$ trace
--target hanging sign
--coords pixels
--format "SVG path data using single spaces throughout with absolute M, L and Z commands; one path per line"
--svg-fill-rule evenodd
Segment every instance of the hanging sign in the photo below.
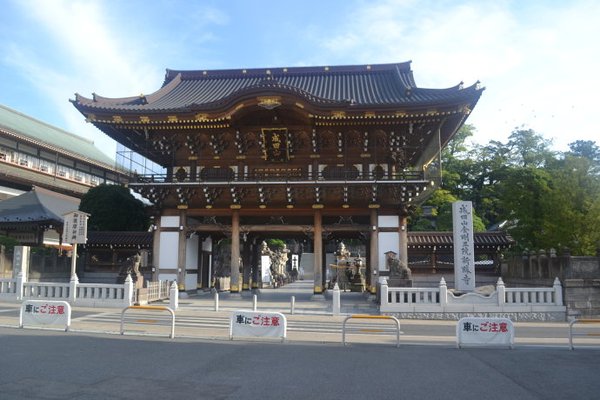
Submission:
M 272 279 L 271 274 L 270 268 L 271 264 L 270 256 L 268 255 L 262 255 L 261 258 L 261 279 L 262 283 L 270 284 Z
M 286 128 L 262 128 L 263 159 L 269 162 L 287 162 L 289 159 L 288 136 L 288 132 Z
M 62 243 L 74 244 L 79 243 L 85 244 L 87 241 L 87 222 L 89 214 L 79 211 L 75 211 L 63 215 L 63 230 Z
M 514 327 L 512 321 L 507 318 L 496 318 L 466 317 L 459 320 L 456 328 L 457 340 L 457 345 L 459 348 L 463 345 L 486 346 L 504 346 L 512 348 L 514 341 Z
M 49 326 L 56 325 L 63 326 L 67 332 L 71 323 L 71 308 L 68 302 L 62 301 L 30 300 L 27 300 L 22 303 L 20 314 L 20 318 L 19 327 L 23 328 L 25 326 Z
M 239 310 L 232 313 L 230 321 L 230 340 L 235 336 L 254 337 L 278 337 L 285 341 L 286 336 L 287 324 L 286 318 L 283 314 L 275 312 L 263 312 Z

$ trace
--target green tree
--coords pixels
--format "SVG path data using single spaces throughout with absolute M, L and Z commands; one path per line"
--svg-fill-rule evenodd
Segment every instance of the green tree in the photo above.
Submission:
M 600 147 L 593 141 L 588 141 L 578 140 L 569 144 L 570 152 L 566 154 L 568 154 L 577 157 L 581 157 L 586 159 L 590 161 L 589 171 L 594 174 L 600 174 Z
M 425 203 L 425 207 L 431 207 L 432 212 L 432 216 L 423 216 L 422 209 L 419 215 L 409 229 L 415 231 L 427 231 L 431 230 L 438 231 L 449 231 L 453 230 L 452 203 L 460 200 L 446 189 L 437 189 Z M 474 211 L 473 216 L 473 228 L 475 232 L 485 231 L 485 226 L 480 217 Z
M 81 201 L 79 209 L 84 212 L 89 213 L 88 229 L 95 231 L 137 231 L 146 230 L 149 225 L 149 219 L 146 214 L 144 204 L 133 196 L 128 189 L 122 186 L 102 184 L 91 189 L 84 195 Z
M 517 129 L 512 132 L 506 145 L 509 151 L 510 157 L 509 161 L 514 165 L 525 167 L 543 167 L 546 161 L 555 155 L 550 149 L 553 141 L 543 138 L 543 136 L 530 129 Z

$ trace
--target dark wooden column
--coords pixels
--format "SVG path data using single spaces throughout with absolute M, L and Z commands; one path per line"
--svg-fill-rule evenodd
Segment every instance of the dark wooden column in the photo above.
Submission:
M 197 158 L 196 156 L 192 156 L 188 158 L 189 162 L 190 170 L 189 180 L 192 181 L 196 181 L 197 179 Z
M 322 294 L 323 290 L 322 281 L 322 270 L 323 248 L 322 243 L 322 214 L 320 209 L 316 209 L 314 212 L 314 258 L 314 294 Z
M 406 210 L 402 209 L 399 214 L 399 260 L 401 265 L 408 267 L 408 246 L 407 227 L 407 223 L 408 213 Z
M 369 290 L 371 294 L 375 294 L 376 292 L 377 285 L 379 273 L 379 267 L 378 263 L 379 259 L 378 234 L 378 216 L 377 209 L 371 209 L 370 212 L 370 257 L 369 261 L 370 271 L 370 285 Z
M 251 241 L 247 239 L 247 234 L 245 234 L 242 246 L 243 250 L 242 251 L 242 269 L 243 273 L 242 280 L 242 291 L 249 290 L 250 288 L 251 269 L 252 261 L 252 248 Z
M 239 210 L 232 210 L 232 225 L 231 248 L 231 266 L 230 289 L 230 293 L 236 293 L 240 292 L 240 274 L 239 270 L 240 262 L 239 264 L 240 256 L 240 225 Z

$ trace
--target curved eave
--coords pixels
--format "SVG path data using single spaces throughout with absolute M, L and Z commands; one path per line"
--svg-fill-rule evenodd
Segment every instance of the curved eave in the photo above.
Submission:
M 174 115 L 181 114 L 208 113 L 207 118 L 214 121 L 224 119 L 233 114 L 235 110 L 250 104 L 255 105 L 258 96 L 280 96 L 287 99 L 287 103 L 298 105 L 313 114 L 327 116 L 333 111 L 358 112 L 378 111 L 396 113 L 401 111 L 429 113 L 433 107 L 440 108 L 451 108 L 461 106 L 467 106 L 470 110 L 475 106 L 484 89 L 475 85 L 461 90 L 457 88 L 441 89 L 446 92 L 440 96 L 433 96 L 425 101 L 380 104 L 354 105 L 347 101 L 341 102 L 328 101 L 327 99 L 316 100 L 317 98 L 301 90 L 284 85 L 258 85 L 242 89 L 218 101 L 202 104 L 193 104 L 171 109 L 120 108 L 116 107 L 110 108 L 99 107 L 92 102 L 81 102 L 73 101 L 74 106 L 86 117 L 92 113 L 95 117 L 99 113 L 108 115 L 107 121 L 111 119 L 113 115 L 131 116 L 146 115 L 150 116 L 169 114 Z M 416 89 L 427 91 L 429 89 Z

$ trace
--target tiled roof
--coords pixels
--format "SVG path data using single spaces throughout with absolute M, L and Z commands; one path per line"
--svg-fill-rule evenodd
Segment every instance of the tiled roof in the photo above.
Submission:
M 50 191 L 36 186 L 32 191 L 20 195 L 0 202 L 0 223 L 48 223 L 63 224 L 63 215 L 69 212 L 78 210 L 80 200 L 75 198 Z
M 90 162 L 94 164 L 100 164 L 103 168 L 114 170 L 114 161 L 97 148 L 93 142 L 82 137 L 68 132 L 38 120 L 2 105 L 0 105 L 0 130 L 6 134 L 17 136 L 22 139 L 29 140 L 38 145 L 49 148 L 53 150 L 73 158 Z
M 453 246 L 453 232 L 408 232 L 408 247 L 414 247 Z M 515 243 L 514 239 L 508 234 L 501 231 L 495 232 L 474 232 L 474 247 L 496 247 L 498 246 L 502 248 L 509 247 Z
M 461 84 L 445 89 L 428 89 L 416 87 L 410 63 L 351 66 L 279 68 L 267 69 L 190 71 L 167 70 L 164 85 L 152 95 L 113 99 L 94 95 L 92 100 L 77 94 L 74 103 L 91 108 L 110 110 L 161 112 L 159 111 L 216 109 L 247 93 L 268 91 L 273 93 L 294 94 L 317 106 L 341 107 L 350 106 L 362 107 L 409 106 L 426 106 L 430 104 L 468 102 L 476 101 L 482 92 L 478 84 L 464 89 Z
M 92 247 L 112 247 L 139 248 L 150 249 L 152 246 L 153 236 L 153 232 L 139 231 L 88 231 L 86 245 Z

